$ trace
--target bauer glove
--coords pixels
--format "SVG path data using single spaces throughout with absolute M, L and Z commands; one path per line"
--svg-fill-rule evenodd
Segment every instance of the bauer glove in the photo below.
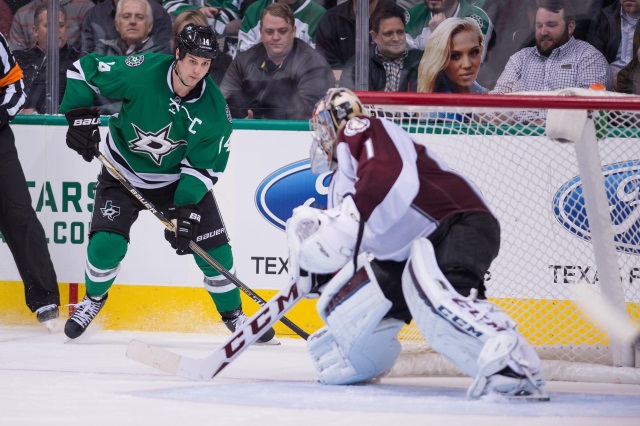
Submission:
M 93 158 L 99 155 L 98 144 L 100 140 L 99 126 L 100 122 L 99 110 L 96 108 L 76 108 L 66 112 L 65 116 L 69 124 L 69 127 L 66 136 L 66 140 L 67 146 L 75 151 L 82 156 L 85 161 L 91 162 Z
M 199 206 L 195 204 L 190 204 L 183 206 L 171 206 L 168 210 L 169 215 L 175 228 L 175 233 L 165 228 L 165 238 L 171 245 L 178 255 L 183 255 L 192 253 L 189 244 L 197 234 L 198 227 L 201 219 L 201 210 Z

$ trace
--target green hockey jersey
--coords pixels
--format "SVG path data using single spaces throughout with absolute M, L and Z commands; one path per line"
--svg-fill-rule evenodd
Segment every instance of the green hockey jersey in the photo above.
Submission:
M 432 18 L 432 12 L 426 7 L 426 2 L 422 2 L 408 10 L 409 20 L 406 25 L 407 44 L 411 48 L 424 50 L 428 39 L 431 34 L 429 23 Z M 464 0 L 460 0 L 458 7 L 453 16 L 460 18 L 473 18 L 479 25 L 485 37 L 484 42 L 485 48 L 483 54 L 483 59 L 486 53 L 486 50 L 493 32 L 493 26 L 489 17 L 481 8 L 471 4 Z
M 220 13 L 213 19 L 208 19 L 209 24 L 219 36 L 223 35 L 226 25 L 232 21 L 240 18 L 240 7 L 243 0 L 163 0 L 163 6 L 171 15 L 173 21 L 180 14 L 187 10 L 199 9 L 203 7 L 214 7 L 219 9 Z
M 294 4 L 290 6 L 294 14 L 296 30 L 296 37 L 300 39 L 315 49 L 315 35 L 317 26 L 322 16 L 326 13 L 325 9 L 313 0 L 297 0 Z M 247 8 L 239 30 L 237 51 L 242 52 L 261 42 L 260 31 L 260 18 L 263 11 L 268 5 L 275 2 L 275 0 L 257 0 Z
M 208 75 L 184 100 L 173 92 L 171 71 L 174 57 L 162 54 L 147 53 L 130 56 L 100 56 L 90 53 L 74 63 L 67 73 L 67 85 L 59 111 L 63 113 L 74 108 L 91 106 L 97 92 L 106 97 L 122 99 L 121 112 L 109 118 L 109 135 L 100 143 L 100 151 L 117 166 L 124 176 L 137 188 L 158 188 L 179 181 L 174 200 L 175 205 L 197 203 L 210 190 L 226 167 L 229 155 L 229 140 L 232 130 L 232 120 L 228 106 L 220 90 Z

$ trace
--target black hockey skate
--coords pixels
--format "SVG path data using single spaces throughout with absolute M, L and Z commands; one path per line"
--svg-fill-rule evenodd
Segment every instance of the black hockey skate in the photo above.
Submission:
M 222 321 L 231 332 L 233 332 L 240 326 L 245 323 L 248 319 L 246 315 L 242 311 L 241 306 L 233 311 L 221 312 Z M 272 327 L 268 329 L 257 341 L 256 344 L 269 345 L 280 345 L 279 340 L 275 336 L 275 332 Z
M 45 325 L 49 332 L 54 333 L 58 327 L 58 323 L 57 319 L 59 316 L 59 312 L 58 305 L 54 304 L 49 304 L 39 308 L 35 311 L 38 322 Z
M 57 304 L 50 304 L 37 309 L 36 312 L 37 319 L 39 323 L 46 323 L 49 321 L 56 320 L 59 316 L 59 312 Z
M 67 337 L 71 339 L 74 339 L 82 335 L 88 326 L 97 315 L 107 301 L 108 293 L 99 298 L 94 298 L 85 293 L 83 300 L 75 306 L 75 312 L 67 321 L 65 325 L 64 332 Z

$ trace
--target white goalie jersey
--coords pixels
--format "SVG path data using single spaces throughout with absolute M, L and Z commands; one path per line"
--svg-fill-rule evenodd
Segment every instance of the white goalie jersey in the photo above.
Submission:
M 452 170 L 444 161 L 424 146 L 417 143 L 398 126 L 386 120 L 360 116 L 350 119 L 340 134 L 336 149 L 338 167 L 331 181 L 328 198 L 329 209 L 339 206 L 348 194 L 352 196 L 356 207 L 365 223 L 361 251 L 368 251 L 378 259 L 399 261 L 408 259 L 411 242 L 417 238 L 429 236 L 448 215 L 471 211 L 490 212 L 485 200 L 468 179 Z

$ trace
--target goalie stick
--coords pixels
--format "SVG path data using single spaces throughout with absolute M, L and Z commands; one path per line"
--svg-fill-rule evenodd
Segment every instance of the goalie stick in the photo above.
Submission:
M 630 322 L 628 317 L 621 312 L 610 302 L 600 294 L 590 290 L 584 286 L 574 286 L 573 291 L 575 296 L 574 300 L 576 304 L 590 320 L 609 334 L 616 337 L 623 342 L 635 345 L 640 345 L 640 328 L 634 325 Z
M 305 290 L 300 287 L 296 281 L 291 281 L 289 285 L 279 292 L 254 315 L 243 324 L 228 338 L 224 344 L 216 349 L 208 356 L 204 358 L 193 358 L 175 353 L 166 349 L 137 340 L 133 340 L 129 343 L 126 355 L 132 359 L 170 374 L 196 381 L 206 381 L 213 378 L 257 340 L 263 333 L 277 321 L 304 296 Z
M 159 219 L 168 230 L 175 232 L 175 228 L 174 224 L 136 189 L 119 171 L 102 153 L 97 153 L 96 157 L 104 166 L 141 204 L 157 218 Z M 222 275 L 229 280 L 254 301 L 263 307 L 267 302 L 232 274 L 197 244 L 191 240 L 188 247 Z M 282 315 L 281 322 L 305 340 L 309 337 L 309 334 Z

